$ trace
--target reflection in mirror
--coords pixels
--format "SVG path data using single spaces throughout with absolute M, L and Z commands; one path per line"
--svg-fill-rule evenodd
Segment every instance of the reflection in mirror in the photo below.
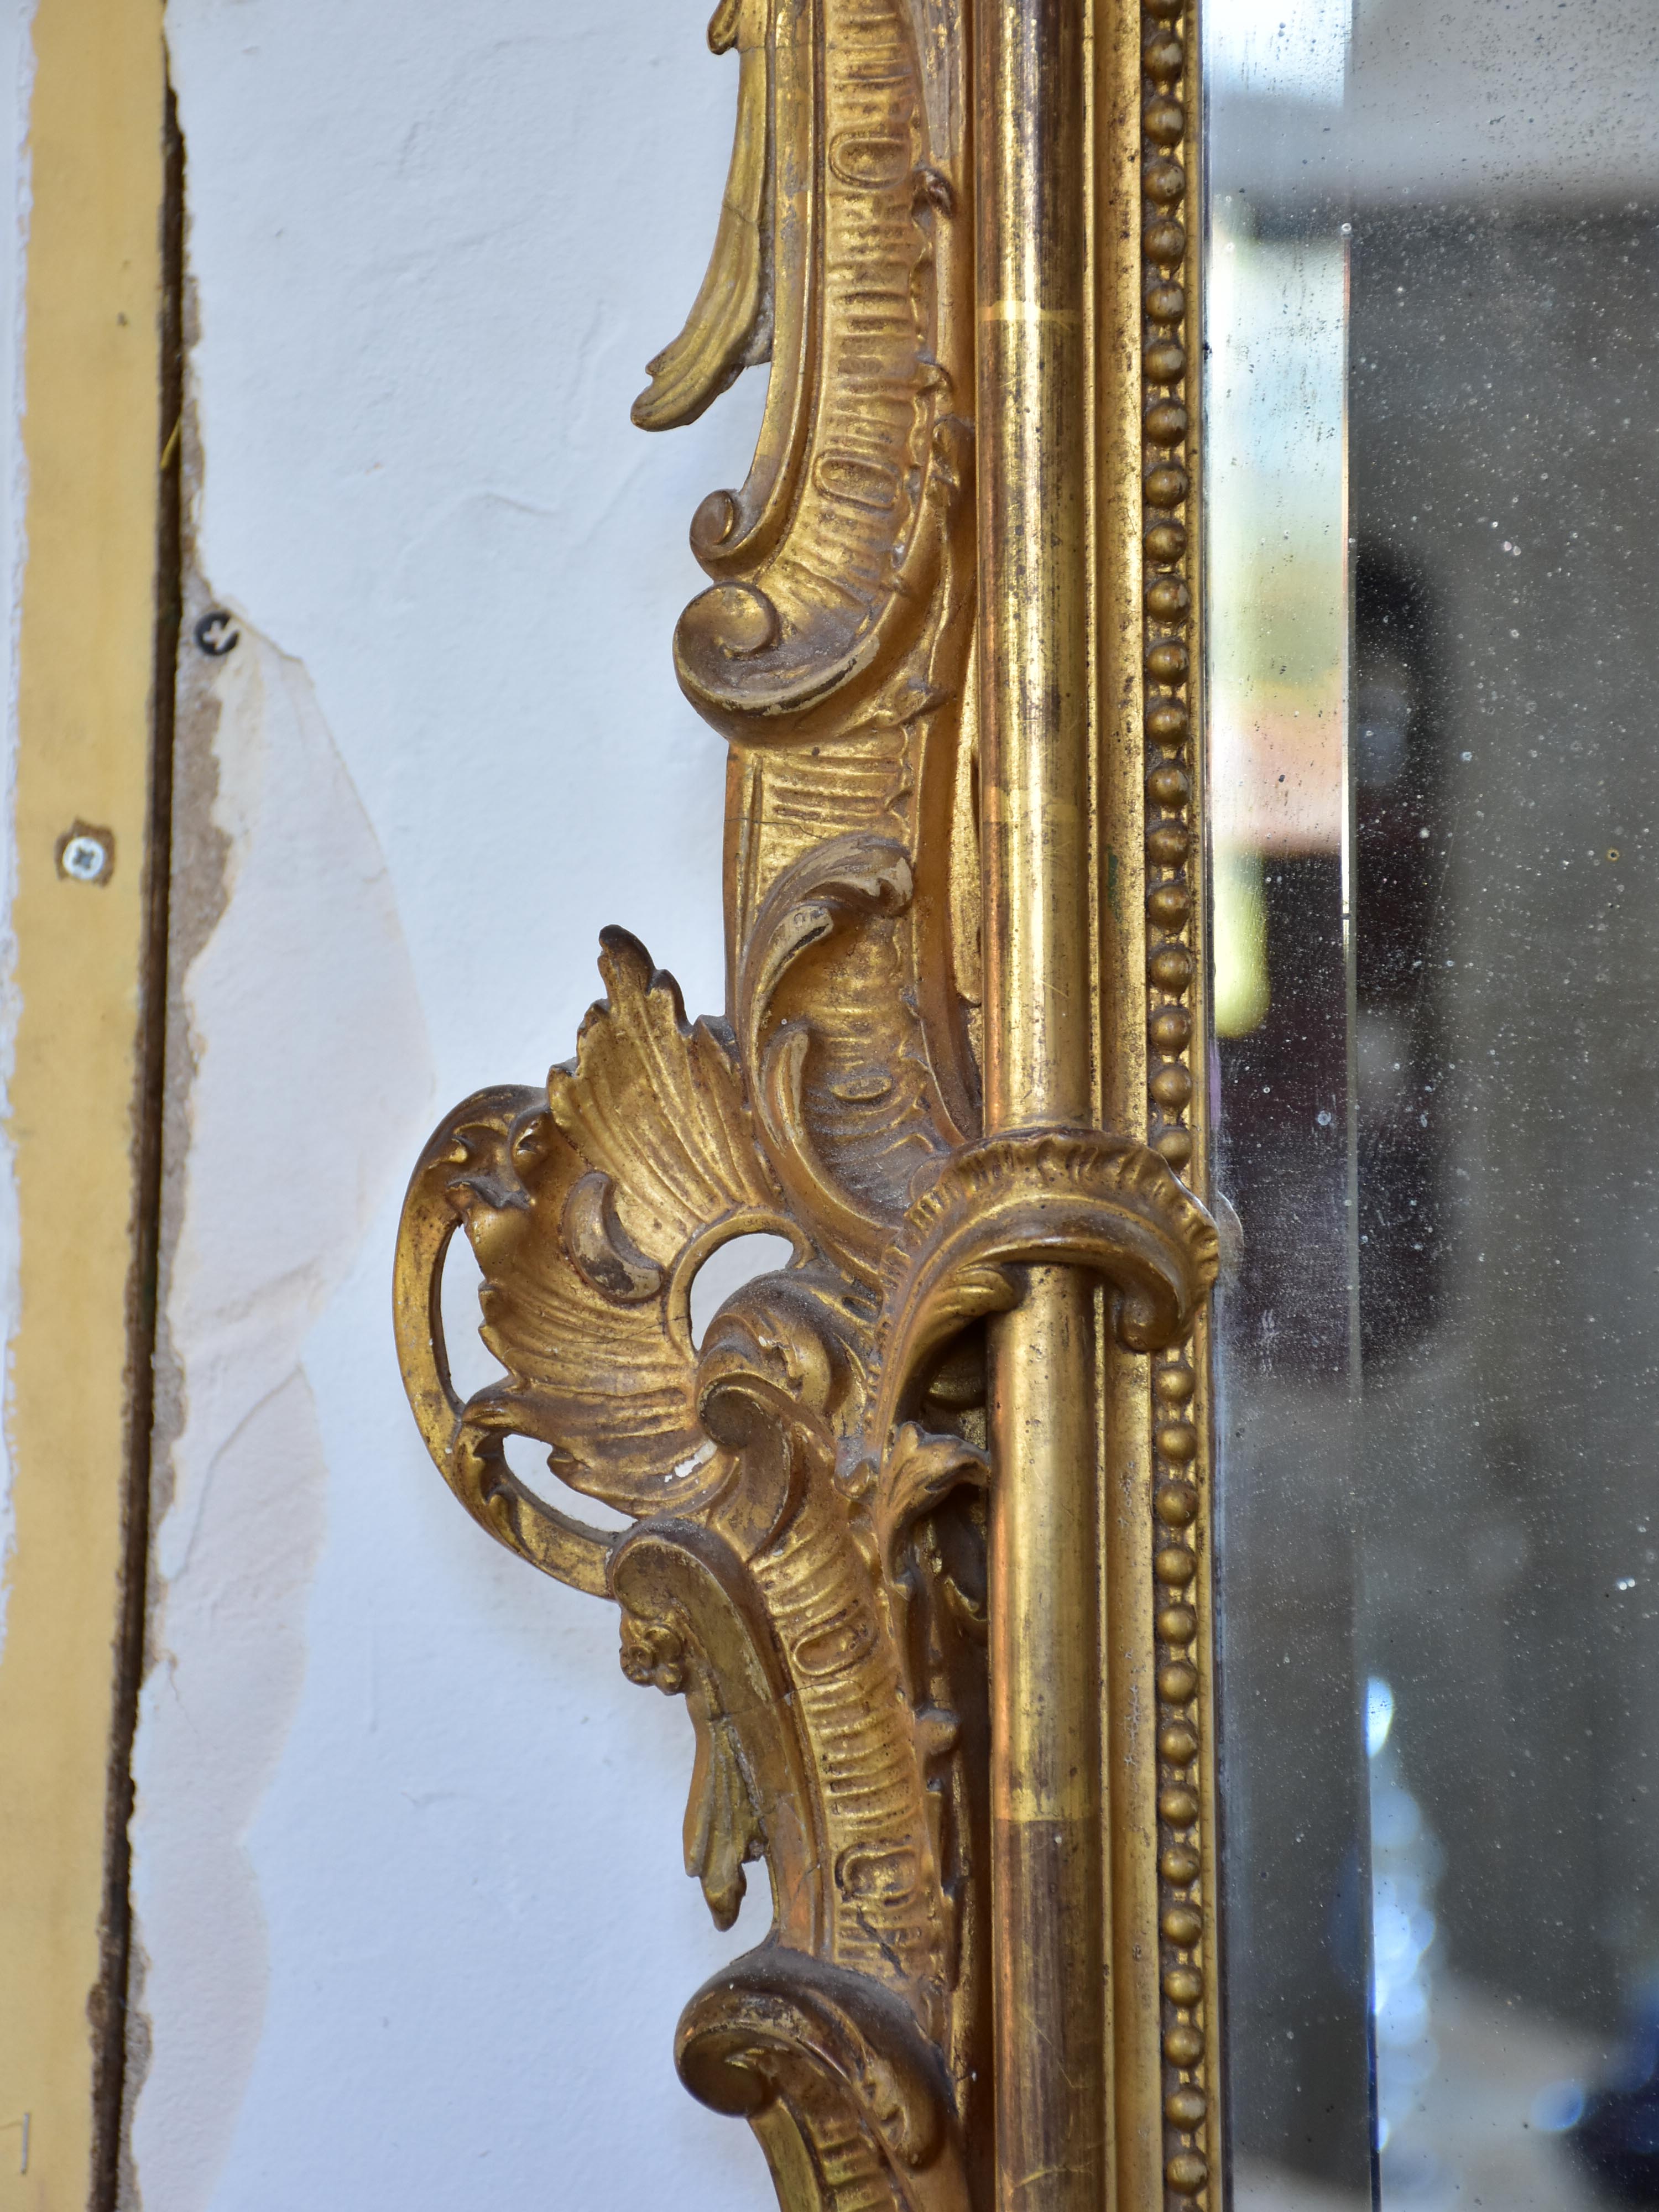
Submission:
M 1239 1216 L 1239 1257 L 1221 1302 L 1222 1698 L 1231 2096 L 1238 2205 L 1273 2212 L 1491 2205 L 1531 2212 L 1659 2202 L 1659 1844 L 1652 1801 L 1659 1736 L 1659 1547 L 1650 1432 L 1659 1319 L 1659 1204 L 1649 1134 L 1659 1102 L 1659 761 L 1650 734 L 1659 641 L 1650 605 L 1659 469 L 1659 11 L 1633 0 L 1569 16 L 1547 0 L 1310 0 L 1236 3 L 1212 11 L 1207 507 L 1219 1194 Z

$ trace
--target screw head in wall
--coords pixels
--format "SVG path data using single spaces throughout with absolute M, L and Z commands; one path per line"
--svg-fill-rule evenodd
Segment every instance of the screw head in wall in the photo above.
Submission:
M 78 884 L 100 885 L 108 882 L 114 870 L 115 841 L 113 831 L 106 827 L 95 826 L 77 819 L 58 840 L 54 854 L 59 878 Z

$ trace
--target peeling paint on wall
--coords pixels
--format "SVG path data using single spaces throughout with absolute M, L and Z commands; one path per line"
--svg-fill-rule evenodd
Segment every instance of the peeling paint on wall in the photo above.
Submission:
M 173 2212 L 206 2212 L 229 2142 L 263 2024 L 267 1967 L 263 1907 L 243 1839 L 281 1751 L 302 1686 L 307 1586 L 323 1535 L 328 1468 L 303 1356 L 307 1340 L 325 1314 L 398 1167 L 385 1141 L 431 1085 L 425 1033 L 407 951 L 380 848 L 300 665 L 264 640 L 243 614 L 215 625 L 199 585 L 187 592 L 179 733 L 175 973 L 183 976 L 173 1029 L 158 1504 L 150 1653 L 135 1755 L 134 1903 L 145 2054 L 132 2116 L 131 2198 Z

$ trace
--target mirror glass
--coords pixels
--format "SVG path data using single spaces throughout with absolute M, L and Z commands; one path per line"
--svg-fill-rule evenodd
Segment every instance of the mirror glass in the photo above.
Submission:
M 1220 1304 L 1218 1530 L 1230 2081 L 1240 2212 L 1486 2205 L 1540 2212 L 1659 2201 L 1659 1498 L 1652 1436 L 1659 1325 L 1659 1195 L 1650 1139 L 1659 1103 L 1659 13 L 1645 0 L 1566 12 L 1547 0 L 1235 0 L 1210 10 L 1206 501 L 1218 1200 L 1231 1255 Z

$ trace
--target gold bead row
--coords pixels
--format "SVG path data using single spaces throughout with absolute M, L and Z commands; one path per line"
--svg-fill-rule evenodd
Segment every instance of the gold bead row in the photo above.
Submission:
M 1190 707 L 1192 590 L 1187 570 L 1190 534 L 1182 516 L 1191 494 L 1185 231 L 1181 217 L 1189 183 L 1180 154 L 1188 139 L 1182 0 L 1143 0 L 1142 229 L 1144 281 L 1143 568 L 1151 1137 L 1154 1146 L 1178 1173 L 1192 1162 L 1194 836 Z M 1210 2181 L 1203 2135 L 1207 2112 L 1198 1665 L 1197 1431 L 1190 1413 L 1196 1378 L 1188 1352 L 1178 1348 L 1154 1367 L 1155 1540 L 1160 1910 L 1166 2185 L 1170 2205 L 1189 2209 Z
M 1185 572 L 1190 535 L 1181 514 L 1189 498 L 1187 319 L 1188 297 L 1181 276 L 1188 243 L 1181 215 L 1188 193 L 1188 174 L 1179 157 L 1188 131 L 1181 85 L 1186 64 L 1182 24 L 1184 0 L 1144 0 L 1142 144 L 1144 307 L 1143 532 L 1149 949 L 1149 1082 L 1152 1145 L 1178 1173 L 1188 1169 L 1194 1148 L 1188 1114 L 1193 1095 L 1191 988 L 1195 967 L 1189 941 L 1194 907 L 1189 735 L 1191 586 Z
M 1202 2133 L 1208 2110 L 1205 2063 L 1201 1804 L 1198 1703 L 1200 1679 L 1194 1657 L 1200 1627 L 1196 1607 L 1199 1559 L 1194 1537 L 1200 1504 L 1194 1476 L 1199 1440 L 1191 1412 L 1196 1377 L 1186 1350 L 1178 1348 L 1154 1368 L 1155 1545 L 1158 1784 L 1161 1969 L 1164 2009 L 1165 2177 L 1173 2200 L 1184 2205 L 1203 2191 L 1209 2177 Z

